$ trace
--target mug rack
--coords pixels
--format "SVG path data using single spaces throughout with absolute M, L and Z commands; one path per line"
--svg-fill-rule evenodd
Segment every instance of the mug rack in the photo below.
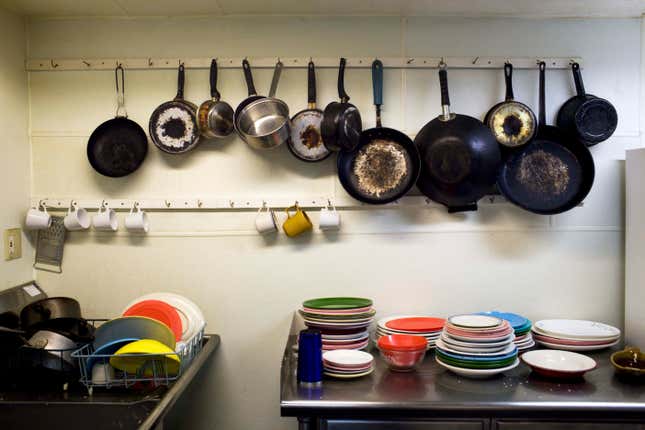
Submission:
M 436 69 L 442 60 L 452 69 L 502 69 L 505 63 L 510 62 L 517 69 L 537 69 L 537 63 L 544 61 L 549 69 L 570 69 L 571 63 L 576 62 L 582 65 L 582 57 L 490 57 L 486 56 L 464 57 L 412 57 L 379 57 L 385 68 L 406 69 Z M 111 70 L 119 65 L 130 70 L 174 69 L 183 63 L 186 69 L 209 69 L 212 57 L 194 58 L 159 58 L 147 57 L 145 58 L 92 58 L 69 59 L 65 58 L 55 59 L 27 59 L 25 65 L 26 71 L 84 71 Z M 247 58 L 253 68 L 274 68 L 276 61 L 281 61 L 284 68 L 306 68 L 309 61 L 313 61 L 317 68 L 337 68 L 339 64 L 339 57 L 216 57 L 219 68 L 228 69 L 241 68 L 243 59 Z M 369 57 L 347 57 L 346 68 L 369 69 L 375 57 Z

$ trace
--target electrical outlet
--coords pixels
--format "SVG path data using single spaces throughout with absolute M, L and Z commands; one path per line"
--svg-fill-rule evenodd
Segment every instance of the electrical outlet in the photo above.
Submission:
M 13 229 L 6 229 L 4 232 L 4 250 L 5 260 L 11 260 L 21 258 L 22 251 L 21 242 L 21 228 L 15 228 Z

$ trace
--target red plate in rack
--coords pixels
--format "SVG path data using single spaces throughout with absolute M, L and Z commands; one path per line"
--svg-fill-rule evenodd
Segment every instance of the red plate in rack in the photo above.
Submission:
M 147 317 L 158 321 L 169 327 L 173 333 L 177 342 L 182 339 L 182 325 L 180 317 L 176 309 L 167 303 L 159 300 L 144 300 L 129 307 L 123 314 L 123 316 L 136 316 Z
M 446 320 L 442 318 L 430 317 L 407 317 L 405 318 L 395 319 L 387 322 L 385 326 L 390 329 L 408 332 L 423 332 L 423 333 L 439 331 L 444 327 Z

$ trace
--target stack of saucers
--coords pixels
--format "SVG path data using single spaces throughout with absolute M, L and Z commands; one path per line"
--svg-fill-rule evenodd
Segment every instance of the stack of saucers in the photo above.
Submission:
M 324 375 L 341 379 L 353 379 L 368 375 L 373 372 L 373 356 L 366 352 L 362 351 L 338 349 L 339 350 L 327 351 L 323 352 L 323 361 Z
M 350 297 L 331 297 L 313 299 L 305 301 L 300 312 L 307 327 L 320 330 L 322 338 L 323 351 L 343 349 L 356 350 L 367 347 L 369 340 L 368 328 L 371 323 L 376 312 L 372 306 L 372 300 L 364 298 Z
M 535 323 L 532 329 L 536 342 L 548 348 L 561 350 L 574 351 L 589 351 L 607 348 L 616 344 L 620 341 L 621 331 L 617 328 L 600 322 L 581 320 L 555 319 L 549 320 L 542 320 Z
M 436 361 L 442 366 L 459 375 L 472 378 L 483 378 L 492 376 L 514 368 L 519 364 L 518 355 L 518 350 L 514 343 L 514 331 L 508 321 L 490 315 L 468 314 L 449 317 L 440 338 L 436 341 Z
M 377 322 L 377 326 L 375 340 L 376 344 L 380 337 L 389 335 L 402 334 L 421 336 L 425 337 L 428 343 L 428 349 L 434 348 L 437 341 L 445 324 L 446 320 L 442 318 L 428 316 L 414 315 L 407 315 L 403 316 L 393 316 L 381 319 Z
M 494 311 L 490 311 L 488 312 L 480 312 L 481 315 L 487 315 L 506 320 L 513 327 L 515 336 L 514 342 L 518 349 L 521 351 L 531 348 L 536 345 L 531 332 L 531 321 L 525 317 L 514 313 Z

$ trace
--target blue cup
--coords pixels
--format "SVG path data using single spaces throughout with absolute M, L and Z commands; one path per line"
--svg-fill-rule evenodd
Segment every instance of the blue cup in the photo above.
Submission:
M 311 384 L 320 383 L 322 380 L 323 367 L 322 360 L 322 339 L 320 331 L 311 329 L 306 329 L 299 332 L 298 361 L 297 378 L 299 382 Z

